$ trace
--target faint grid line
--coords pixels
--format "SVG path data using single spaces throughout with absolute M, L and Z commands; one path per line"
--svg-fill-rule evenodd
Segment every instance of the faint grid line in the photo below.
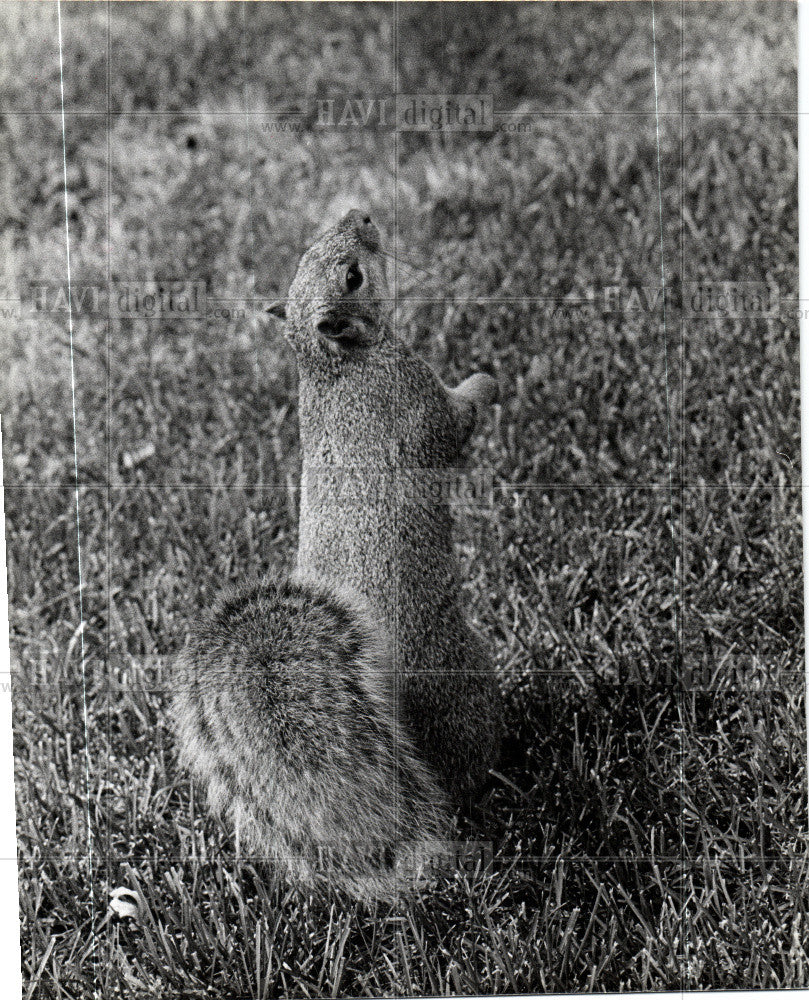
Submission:
M 404 293 L 397 296 L 377 296 L 373 302 L 397 302 L 425 304 L 442 304 L 446 302 L 457 304 L 515 304 L 548 303 L 563 306 L 586 306 L 599 307 L 599 300 L 590 298 L 573 298 L 566 296 L 529 296 L 493 297 L 482 295 L 449 294 L 442 296 L 423 296 Z M 123 319 L 136 319 L 141 322 L 150 321 L 171 322 L 176 325 L 203 322 L 208 318 L 204 315 L 160 313 L 149 315 L 132 313 L 119 317 Z M 262 304 L 276 300 L 272 294 L 252 296 L 215 296 L 206 294 L 206 302 L 255 303 Z M 744 317 L 743 323 L 766 321 L 781 314 L 748 315 Z M 809 302 L 809 298 L 781 296 L 780 303 L 792 303 Z M 24 304 L 24 299 L 0 296 L 0 301 L 17 305 Z M 742 321 L 738 316 L 719 316 L 720 320 L 740 325 Z M 174 277 L 158 283 L 184 282 L 198 279 Z M 617 310 L 610 310 L 611 315 L 635 314 L 636 310 Z M 317 298 L 310 299 L 302 296 L 299 301 L 303 303 L 319 302 Z M 153 280 L 148 278 L 130 278 L 134 282 L 145 282 Z M 405 261 L 400 261 L 407 266 L 421 270 L 425 270 Z M 626 285 L 627 289 L 644 286 Z M 606 287 L 619 287 L 618 282 L 614 284 Z M 713 278 L 720 283 L 725 278 Z M 789 318 L 792 314 L 786 311 L 785 315 Z M 699 317 L 711 314 L 695 314 Z
M 674 495 L 672 465 L 672 452 L 669 375 L 666 304 L 665 246 L 663 220 L 662 177 L 659 121 L 656 121 L 656 148 L 659 228 L 660 244 L 660 264 L 662 296 L 662 327 L 664 347 L 664 364 L 667 446 L 668 484 L 671 510 L 670 517 L 670 527 L 672 540 L 673 566 L 675 586 L 673 610 L 675 639 L 679 639 L 679 616 L 678 612 L 679 590 L 677 583 L 677 560 L 676 537 L 674 522 Z M 658 102 L 658 94 L 656 44 L 655 6 L 652 0 L 652 30 L 655 109 L 657 114 Z
M 229 111 L 211 109 L 201 110 L 193 107 L 169 111 L 153 110 L 143 111 L 132 109 L 112 111 L 112 116 L 118 118 L 197 117 L 229 118 L 247 114 L 253 117 L 273 118 L 290 117 L 304 117 L 306 112 L 282 111 L 274 112 L 265 110 Z M 494 117 L 547 118 L 608 118 L 613 117 L 636 118 L 650 118 L 656 112 L 619 110 L 613 111 L 553 110 L 549 110 L 495 111 Z M 781 110 L 733 111 L 706 110 L 670 111 L 661 110 L 658 116 L 662 118 L 744 117 L 755 118 L 797 118 L 809 112 Z M 23 117 L 49 117 L 59 109 L 47 110 L 33 108 L 28 110 L 2 109 L 4 115 Z M 105 117 L 107 112 L 95 109 L 70 108 L 65 110 L 65 114 L 81 117 Z M 368 133 L 379 132 L 383 130 L 365 129 Z
M 686 391 L 685 338 L 685 314 L 681 304 L 680 315 L 680 416 L 679 439 L 680 555 L 680 593 L 683 605 L 680 617 L 680 648 L 683 667 L 685 663 L 684 637 L 685 633 L 685 555 L 685 488 L 687 472 L 686 459 L 685 395 Z M 684 204 L 685 196 L 684 111 L 685 106 L 684 91 L 684 0 L 680 0 L 680 149 L 679 166 L 680 206 L 680 280 L 681 294 L 685 286 L 685 223 Z M 685 784 L 685 735 L 681 728 L 679 752 L 681 810 L 678 818 L 681 854 L 684 854 L 685 830 L 684 788 Z M 687 687 L 680 682 L 678 696 L 680 715 L 684 718 Z M 683 910 L 680 941 L 684 941 L 685 916 Z
M 809 369 L 809 346 L 806 341 L 809 327 L 804 316 L 799 323 L 799 383 L 801 407 L 800 418 L 800 432 L 802 541 L 803 597 L 804 625 L 804 663 L 805 669 L 804 692 L 804 717 L 809 722 L 809 646 L 806 642 L 807 621 L 809 621 L 809 542 L 806 537 L 809 524 L 809 500 L 807 496 L 807 469 L 809 465 L 809 433 L 809 408 L 806 397 Z M 806 184 L 806 174 L 799 171 L 798 184 L 798 206 L 799 218 L 798 241 L 798 259 L 804 261 L 798 276 L 799 295 L 805 295 L 809 288 L 805 255 L 807 245 L 806 226 L 809 185 Z M 809 13 L 806 2 L 798 4 L 797 28 L 798 52 L 809 37 Z M 797 97 L 799 113 L 807 104 L 807 72 L 798 59 L 798 90 Z M 806 156 L 809 139 L 805 121 L 798 118 L 798 158 Z M 809 724 L 806 733 L 806 750 L 809 757 Z M 809 799 L 809 782 L 807 782 L 807 796 Z
M 63 164 L 67 285 L 68 289 L 68 321 L 70 348 L 70 365 L 76 512 L 76 524 L 80 625 L 79 630 L 82 684 L 83 720 L 85 743 L 85 775 L 86 789 L 87 855 L 89 882 L 93 972 L 94 984 L 97 978 L 93 870 L 93 845 L 90 810 L 90 761 L 84 632 L 82 558 L 81 547 L 80 502 L 77 426 L 71 285 L 70 245 L 68 210 L 68 191 L 66 157 L 66 128 L 64 110 L 64 84 L 61 0 L 57 0 L 57 10 L 59 54 Z
M 777 685 L 768 685 L 756 688 L 739 686 L 735 689 L 731 687 L 684 687 L 682 694 L 716 698 L 723 697 L 738 699 L 764 696 L 790 698 L 794 695 L 795 686 Z M 628 687 L 638 695 L 660 695 L 660 688 L 649 683 L 641 684 L 604 680 L 601 685 L 601 689 L 617 693 L 626 691 Z M 578 680 L 592 682 L 600 679 L 592 671 L 579 673 L 529 670 L 525 673 L 532 678 L 542 678 L 548 680 Z M 136 693 L 162 697 L 167 697 L 179 689 L 168 687 L 155 687 L 119 682 L 115 690 L 115 695 Z M 475 670 L 463 671 L 450 676 L 462 677 L 491 676 L 488 672 Z M 792 677 L 796 679 L 803 677 L 803 670 L 794 669 L 782 672 L 785 678 Z M 33 683 L 29 685 L 33 689 L 44 689 L 59 688 L 57 683 L 43 684 Z M 431 672 L 425 672 L 419 676 L 429 677 Z
M 654 87 L 655 104 L 657 177 L 658 183 L 658 213 L 660 236 L 660 257 L 661 281 L 663 289 L 662 308 L 666 394 L 666 416 L 672 551 L 674 592 L 673 608 L 675 641 L 675 669 L 680 646 L 678 605 L 680 600 L 677 558 L 678 549 L 674 523 L 674 495 L 672 479 L 672 466 L 668 358 L 668 343 L 666 318 L 665 251 L 662 194 L 662 175 L 660 149 L 660 128 L 658 110 L 658 83 L 655 6 L 652 0 L 651 8 Z M 680 737 L 679 782 L 681 807 L 678 818 L 679 839 L 681 860 L 684 857 L 684 840 L 685 820 L 683 807 L 685 778 L 684 773 L 684 749 L 682 731 Z M 685 919 L 685 907 L 682 907 L 680 917 L 680 985 L 682 990 L 685 977 L 684 965 Z M 683 98 L 684 76 L 683 63 L 681 58 L 680 136 L 683 132 Z M 683 45 L 683 12 L 681 3 L 680 8 L 680 40 Z M 680 691 L 678 697 L 681 716 L 683 708 L 684 694 Z M 680 477 L 680 495 L 682 499 L 682 471 Z M 683 220 L 681 211 L 680 227 L 682 232 Z M 682 503 L 680 512 L 682 532 Z M 682 288 L 684 275 L 680 276 Z M 683 392 L 681 387 L 681 405 Z
M 557 854 L 548 855 L 500 854 L 494 852 L 493 857 L 493 868 L 507 868 L 510 862 L 537 864 L 556 864 L 562 861 L 567 864 L 588 866 L 619 863 L 636 866 L 657 864 L 676 865 L 684 870 L 693 869 L 701 870 L 706 863 L 715 868 L 736 869 L 755 863 L 762 863 L 790 867 L 795 863 L 807 860 L 806 852 L 789 855 L 779 854 L 746 854 L 717 856 L 705 855 L 690 858 L 679 855 L 599 855 L 561 856 Z M 204 858 L 187 855 L 161 855 L 159 859 L 152 855 L 126 855 L 127 864 L 149 863 L 156 867 L 164 865 L 182 863 L 190 865 L 220 867 L 245 861 L 271 864 L 283 860 L 299 860 L 299 855 L 280 855 L 276 856 L 241 853 L 237 854 L 223 853 Z M 22 865 L 32 864 L 81 861 L 85 856 L 81 854 L 62 853 L 20 859 Z M 459 837 L 454 843 L 467 843 L 474 846 L 476 841 L 464 841 Z M 492 842 L 487 833 L 477 841 Z M 14 858 L 0 858 L 0 862 L 18 860 Z
M 106 245 L 107 312 L 106 323 L 106 409 L 107 420 L 106 459 L 107 477 L 105 498 L 106 506 L 105 537 L 107 616 L 105 626 L 105 641 L 106 668 L 104 672 L 106 684 L 107 745 L 105 760 L 105 780 L 109 783 L 110 769 L 110 749 L 112 745 L 112 701 L 111 697 L 112 679 L 110 670 L 112 643 L 111 631 L 112 613 L 112 425 L 111 344 L 112 303 L 109 292 L 111 285 L 111 115 L 111 69 L 112 57 L 111 34 L 111 0 L 107 0 L 106 49 L 107 62 L 105 82 L 106 86 L 106 150 L 107 154 L 106 167 L 107 180 L 106 189 L 106 212 L 107 216 Z M 107 822 L 105 832 L 105 850 L 104 855 L 107 867 L 110 868 L 112 831 L 111 825 Z M 109 943 L 108 948 L 108 961 L 111 948 Z
M 300 490 L 300 483 L 267 485 L 259 483 L 248 485 L 236 485 L 213 482 L 180 481 L 174 482 L 125 482 L 117 479 L 111 483 L 111 488 L 117 491 L 145 491 L 174 490 L 222 492 L 267 493 L 277 492 L 283 495 Z M 603 482 L 549 481 L 493 483 L 494 490 L 508 497 L 513 494 L 537 491 L 617 490 L 629 492 L 668 490 L 668 484 L 652 481 L 607 483 Z M 692 493 L 714 493 L 744 490 L 800 492 L 802 488 L 800 483 L 788 483 L 780 487 L 762 486 L 755 483 L 731 482 L 727 483 L 709 483 L 682 487 Z M 5 491 L 27 492 L 32 491 L 62 491 L 75 485 L 72 481 L 50 483 L 11 483 L 4 486 Z M 85 482 L 82 486 L 86 494 L 106 490 L 106 484 Z
M 254 358 L 254 389 L 259 390 L 261 381 L 260 360 L 260 344 L 255 303 L 265 301 L 255 295 L 256 277 L 256 249 L 253 186 L 253 155 L 250 104 L 251 91 L 248 76 L 247 18 L 245 0 L 241 0 L 241 44 L 242 56 L 241 69 L 243 97 L 243 108 L 245 131 L 245 150 L 248 168 L 248 199 L 249 239 L 248 249 L 250 265 L 250 286 L 252 294 L 248 301 L 253 306 L 250 318 L 251 324 L 252 351 Z M 195 339 L 195 353 L 199 356 L 199 343 Z M 233 300 L 210 298 L 212 302 Z
M 393 631 L 393 663 L 397 675 L 392 686 L 393 690 L 394 714 L 397 738 L 394 742 L 394 773 L 397 786 L 394 797 L 397 828 L 400 820 L 400 744 L 399 733 L 400 705 L 398 676 L 400 669 L 400 659 L 399 626 L 401 621 L 398 580 L 398 573 L 394 580 L 394 589 L 395 627 Z M 399 292 L 399 252 L 398 248 L 399 232 L 399 214 L 398 197 L 400 149 L 398 122 L 393 132 L 394 201 L 393 208 L 393 300 L 395 305 Z M 394 104 L 398 103 L 399 83 L 399 0 L 394 0 L 392 30 Z M 398 426 L 399 408 L 399 363 L 394 367 L 394 426 Z M 396 504 L 392 506 L 394 521 L 394 537 L 399 537 L 399 516 Z M 398 310 L 394 307 L 392 320 L 394 336 L 398 336 L 397 319 Z

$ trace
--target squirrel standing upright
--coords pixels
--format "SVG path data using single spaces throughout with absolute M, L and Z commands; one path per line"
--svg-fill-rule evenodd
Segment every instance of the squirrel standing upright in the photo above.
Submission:
M 453 549 L 448 482 L 484 408 L 495 399 L 495 380 L 479 372 L 451 390 L 395 336 L 389 317 L 391 300 L 380 232 L 368 215 L 354 210 L 321 237 L 303 254 L 286 302 L 268 310 L 285 319 L 285 334 L 297 357 L 302 471 L 297 571 L 289 581 L 264 580 L 220 598 L 210 614 L 195 626 L 180 663 L 173 711 L 181 760 L 206 789 L 212 810 L 230 815 L 240 839 L 302 887 L 317 888 L 328 883 L 357 897 L 394 899 L 413 870 L 414 858 L 425 858 L 449 834 L 451 810 L 475 794 L 498 755 L 502 728 L 500 695 L 488 649 L 467 622 Z

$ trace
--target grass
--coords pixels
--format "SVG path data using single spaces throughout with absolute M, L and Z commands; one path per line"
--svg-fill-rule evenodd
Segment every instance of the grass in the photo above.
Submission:
M 56 9 L 6 4 L 0 100 L 9 225 L 5 303 L 3 416 L 24 974 L 29 996 L 353 996 L 806 986 L 809 976 L 798 392 L 797 257 L 794 6 L 774 3 L 656 5 L 660 184 L 649 5 L 452 8 L 424 5 L 393 5 L 207 5 L 103 7 L 63 4 L 70 258 L 76 287 L 188 277 L 205 281 L 211 312 L 204 320 L 108 318 L 106 306 L 77 310 L 74 327 L 88 729 L 85 741 L 67 315 L 31 307 L 31 283 L 59 285 L 66 273 Z M 396 198 L 400 332 L 450 382 L 483 365 L 507 390 L 469 460 L 493 475 L 492 502 L 458 511 L 458 540 L 471 615 L 494 643 L 511 732 L 500 769 L 466 832 L 495 846 L 492 870 L 455 878 L 397 908 L 311 900 L 273 882 L 257 863 L 236 860 L 229 832 L 210 820 L 178 768 L 164 714 L 173 655 L 183 646 L 188 621 L 226 582 L 290 563 L 295 549 L 298 469 L 294 363 L 261 314 L 259 300 L 284 292 L 301 249 L 325 220 L 354 205 L 369 206 L 390 230 Z M 396 42 L 401 92 L 489 93 L 531 131 L 432 136 L 320 129 L 308 104 L 295 132 L 269 116 L 311 98 L 391 95 Z M 682 307 L 692 282 L 771 282 L 783 302 L 765 319 L 695 315 Z M 661 211 L 668 307 L 653 306 L 661 275 Z M 109 906 L 117 888 L 129 910 Z M 89 818 L 95 861 L 86 860 Z

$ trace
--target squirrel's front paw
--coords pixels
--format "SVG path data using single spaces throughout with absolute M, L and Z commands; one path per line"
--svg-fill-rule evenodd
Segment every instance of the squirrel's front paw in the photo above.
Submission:
M 460 396 L 472 403 L 478 408 L 492 405 L 496 402 L 499 394 L 498 382 L 490 375 L 482 372 L 478 372 L 465 379 L 454 391 Z
M 498 384 L 493 377 L 485 373 L 478 372 L 470 376 L 454 389 L 448 391 L 456 416 L 456 424 L 459 435 L 459 446 L 463 446 L 474 432 L 482 417 L 484 410 L 495 402 L 498 396 Z

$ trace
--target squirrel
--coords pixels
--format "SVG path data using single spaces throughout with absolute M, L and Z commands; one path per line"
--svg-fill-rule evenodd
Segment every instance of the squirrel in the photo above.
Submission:
M 304 252 L 285 301 L 267 309 L 281 320 L 297 361 L 302 470 L 297 566 L 290 580 L 268 577 L 220 597 L 210 613 L 192 627 L 190 641 L 180 657 L 173 710 L 180 760 L 206 789 L 211 811 L 228 814 L 242 840 L 298 885 L 314 890 L 328 884 L 357 898 L 395 899 L 452 830 L 452 811 L 471 802 L 498 756 L 503 727 L 501 699 L 489 649 L 467 621 L 453 546 L 450 503 L 445 491 L 463 449 L 497 392 L 493 377 L 477 372 L 452 390 L 393 333 L 383 237 L 370 216 L 354 209 Z

